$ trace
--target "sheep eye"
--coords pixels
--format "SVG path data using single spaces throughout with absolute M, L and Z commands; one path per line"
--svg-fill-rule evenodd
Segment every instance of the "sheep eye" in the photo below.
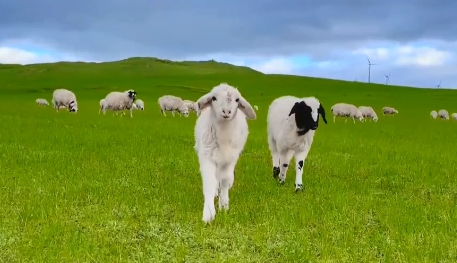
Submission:
M 213 96 L 212 99 L 212 101 L 216 101 L 217 100 L 215 96 Z
M 239 98 L 238 98 L 234 101 L 239 102 Z

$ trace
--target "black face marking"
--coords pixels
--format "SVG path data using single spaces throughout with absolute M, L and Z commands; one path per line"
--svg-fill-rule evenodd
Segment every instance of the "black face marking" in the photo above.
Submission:
M 283 167 L 287 168 L 289 166 L 287 165 L 289 164 L 285 163 L 284 162 Z
M 239 98 L 238 98 L 234 101 L 239 102 Z
M 215 96 L 213 96 L 212 99 L 212 101 L 216 101 L 217 100 Z
M 273 176 L 274 178 L 278 178 L 278 177 L 280 173 L 280 168 L 278 167 L 273 167 Z
M 300 160 L 298 163 L 298 169 L 301 170 L 302 170 L 304 164 L 303 160 Z
M 301 136 L 305 134 L 311 129 L 317 129 L 318 123 L 318 118 L 316 122 L 314 121 L 311 114 L 312 110 L 304 101 L 300 101 L 295 103 L 290 112 L 289 115 L 295 114 L 295 119 L 296 125 L 298 129 L 297 133 L 300 137 Z

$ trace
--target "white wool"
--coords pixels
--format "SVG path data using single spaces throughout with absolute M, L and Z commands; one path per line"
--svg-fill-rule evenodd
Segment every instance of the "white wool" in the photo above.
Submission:
M 335 123 L 336 121 L 336 117 L 342 117 L 346 118 L 345 122 L 347 122 L 348 117 L 352 118 L 354 123 L 355 123 L 355 118 L 359 118 L 359 121 L 363 122 L 364 118 L 362 113 L 355 105 L 346 103 L 337 103 L 331 107 L 331 110 L 333 114 L 333 119 Z
M 137 99 L 134 104 L 135 104 L 136 108 L 139 110 L 144 110 L 144 103 L 141 99 Z
M 39 106 L 49 106 L 49 102 L 45 99 L 41 98 L 37 98 L 39 99 L 36 99 L 36 104 Z
M 383 113 L 383 115 L 391 115 L 398 114 L 398 112 L 395 108 L 389 107 L 385 106 L 387 107 L 383 107 L 382 109 Z
M 272 157 L 273 169 L 273 174 L 275 178 L 279 175 L 280 183 L 284 183 L 286 178 L 286 174 L 291 160 L 294 156 L 296 170 L 295 187 L 296 191 L 303 188 L 302 177 L 304 163 L 312 145 L 316 129 L 318 128 L 319 114 L 321 114 L 326 124 L 325 111 L 317 98 L 313 97 L 300 98 L 292 96 L 284 96 L 276 99 L 269 106 L 267 119 L 268 133 L 268 143 Z M 313 123 L 307 123 L 297 124 L 295 114 L 311 115 L 308 119 Z M 307 107 L 311 108 L 311 112 L 297 112 L 302 109 L 294 107 L 298 104 L 303 101 Z M 303 125 L 300 129 L 296 126 Z M 311 124 L 316 127 L 307 126 Z M 298 132 L 302 132 L 301 136 Z
M 196 102 L 188 100 L 183 100 L 183 102 L 188 109 L 188 110 L 192 111 L 197 112 L 197 110 L 198 106 L 197 106 Z
M 447 110 L 443 109 L 442 109 L 438 111 L 438 117 L 442 119 L 449 120 L 449 114 Z
M 256 115 L 251 105 L 245 100 L 237 89 L 225 83 L 223 83 L 213 88 L 209 93 L 202 96 L 197 102 L 200 113 L 195 126 L 195 149 L 198 156 L 203 186 L 204 203 L 202 220 L 207 223 L 211 222 L 215 218 L 216 212 L 214 204 L 214 199 L 218 194 L 219 189 L 219 209 L 228 209 L 229 201 L 229 190 L 232 186 L 234 181 L 234 170 L 240 154 L 243 149 L 248 137 L 248 127 L 246 119 L 256 119 Z
M 362 113 L 362 116 L 364 117 L 364 121 L 366 119 L 374 120 L 372 121 L 377 122 L 378 118 L 377 114 L 371 106 L 361 106 L 357 109 Z
M 78 110 L 78 107 L 76 97 L 74 93 L 73 92 L 66 89 L 57 89 L 53 92 L 53 96 L 52 101 L 53 106 L 57 111 L 58 112 L 62 105 L 66 107 L 64 108 L 68 108 L 70 112 L 75 112 L 75 114 Z
M 119 110 L 120 111 L 129 110 L 130 112 L 130 117 L 134 118 L 133 117 L 132 110 L 133 112 L 133 104 L 135 100 L 137 92 L 133 90 L 128 90 L 124 92 L 110 92 L 105 98 L 105 104 L 102 110 L 105 115 L 106 109 L 111 109 L 117 114 Z M 122 115 L 126 113 L 122 112 Z
M 452 115 L 451 115 L 454 120 L 457 120 L 457 113 L 452 113 Z
M 158 99 L 159 107 L 160 105 L 161 113 L 165 116 L 166 116 L 165 111 L 171 111 L 174 117 L 175 111 L 181 116 L 182 113 L 185 117 L 188 117 L 189 111 L 188 107 L 184 104 L 184 102 L 181 98 L 171 95 L 164 95 Z
M 432 110 L 430 114 L 430 116 L 434 119 L 436 119 L 438 115 L 438 113 L 434 110 Z

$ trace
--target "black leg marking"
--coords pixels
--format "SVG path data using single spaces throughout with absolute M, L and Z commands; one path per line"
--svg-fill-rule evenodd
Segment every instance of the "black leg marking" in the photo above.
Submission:
M 303 160 L 300 160 L 298 163 L 298 169 L 301 170 L 302 170 L 304 164 Z
M 273 176 L 274 178 L 278 178 L 278 177 L 280 173 L 280 168 L 278 167 L 273 167 Z
M 295 192 L 298 192 L 299 190 L 303 191 L 303 185 L 301 184 L 297 184 L 299 185 L 295 184 Z
M 288 166 L 289 165 L 285 163 L 284 162 L 283 167 L 287 168 Z

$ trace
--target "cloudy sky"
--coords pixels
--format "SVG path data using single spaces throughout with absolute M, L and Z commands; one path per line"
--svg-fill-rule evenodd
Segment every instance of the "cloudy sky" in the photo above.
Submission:
M 437 0 L 374 1 L 370 0 L 323 1 L 311 0 L 240 0 L 222 1 L 190 0 L 186 1 L 168 0 L 81 0 L 77 1 L 25 0 L 0 0 L 0 63 L 18 63 L 23 64 L 60 61 L 112 61 L 134 56 L 151 56 L 175 60 L 202 60 L 213 59 L 239 65 L 246 65 L 263 72 L 314 76 L 349 80 L 368 81 L 367 54 L 373 64 L 371 78 L 372 82 L 384 83 L 386 74 L 390 74 L 391 84 L 424 87 L 435 87 L 442 80 L 442 88 L 457 88 L 457 1 Z

